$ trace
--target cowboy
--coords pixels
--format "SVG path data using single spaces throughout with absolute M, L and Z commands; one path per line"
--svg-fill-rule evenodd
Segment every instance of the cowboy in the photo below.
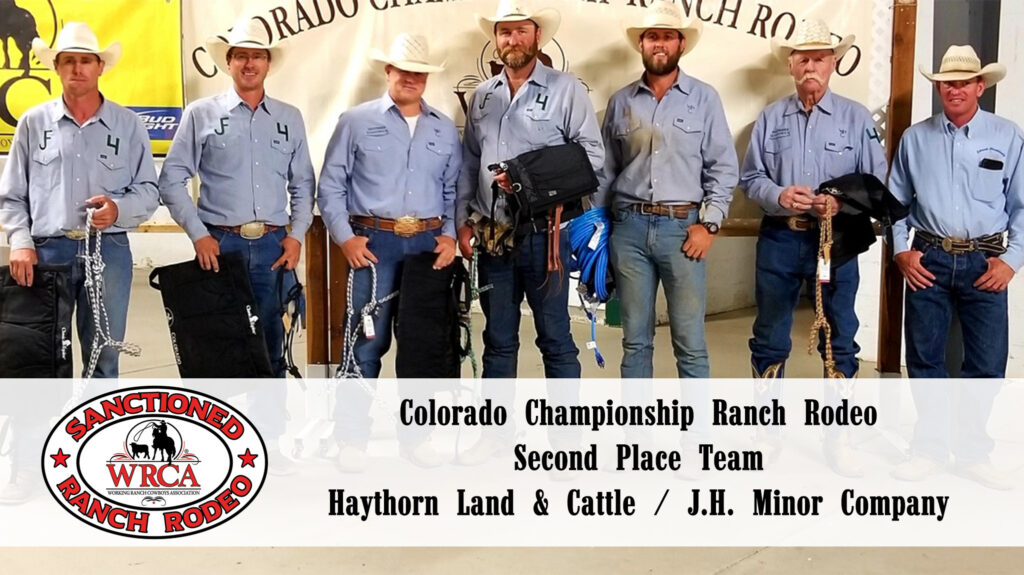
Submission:
M 275 374 L 282 379 L 286 372 L 283 348 L 282 294 L 287 294 L 294 281 L 292 274 L 283 274 L 298 265 L 302 243 L 312 220 L 314 177 L 302 116 L 297 108 L 266 95 L 263 81 L 270 73 L 284 67 L 282 47 L 265 41 L 265 32 L 258 20 L 244 17 L 236 22 L 226 41 L 215 35 L 206 41 L 206 48 L 218 68 L 233 79 L 233 87 L 224 93 L 195 101 L 186 108 L 159 178 L 160 198 L 194 245 L 199 265 L 205 270 L 219 270 L 217 255 L 235 251 L 243 256 L 258 309 L 259 320 Z M 270 439 L 272 470 L 287 472 L 288 462 L 273 445 L 284 430 L 286 385 L 281 380 L 249 394 L 249 401 L 264 437 Z M 192 202 L 187 181 L 198 175 L 200 181 L 198 205 Z
M 817 279 L 819 235 L 818 218 L 837 214 L 843 203 L 831 195 L 815 193 L 820 183 L 851 173 L 870 173 L 884 181 L 887 163 L 870 112 L 862 105 L 832 92 L 828 84 L 837 62 L 856 40 L 852 34 L 836 42 L 824 21 L 810 19 L 802 21 L 790 40 L 772 39 L 772 51 L 777 58 L 786 63 L 795 82 L 796 92 L 769 105 L 756 120 L 741 171 L 740 186 L 764 211 L 757 247 L 755 285 L 757 314 L 749 344 L 754 378 L 781 378 L 792 346 L 790 337 L 794 313 L 802 288 L 809 278 Z M 859 369 L 855 336 L 859 324 L 853 307 L 860 276 L 856 257 L 831 268 L 829 282 L 822 286 L 824 312 L 830 327 L 835 370 L 827 376 L 853 378 Z M 830 436 L 826 438 L 826 455 L 833 468 L 846 476 L 859 474 L 846 443 Z M 819 352 L 826 358 L 825 345 L 819 344 Z
M 679 378 L 709 378 L 709 365 L 704 330 L 706 275 L 706 256 L 726 214 L 738 176 L 737 158 L 721 100 L 715 89 L 680 70 L 678 60 L 693 50 L 700 38 L 702 24 L 697 18 L 684 18 L 678 5 L 660 0 L 647 9 L 641 25 L 627 28 L 626 34 L 632 48 L 641 53 L 645 71 L 641 78 L 616 92 L 609 101 L 602 130 L 607 155 L 597 204 L 612 206 L 614 214 L 610 243 L 610 256 L 620 301 L 623 331 L 623 358 L 620 372 L 623 378 L 653 378 L 654 311 L 651 305 L 660 280 L 665 290 L 677 371 Z
M 395 38 L 387 55 L 375 49 L 370 58 L 382 64 L 388 87 L 385 95 L 344 112 L 340 117 L 327 149 L 318 187 L 318 204 L 331 236 L 340 247 L 349 266 L 356 270 L 351 288 L 352 308 L 361 310 L 374 299 L 382 299 L 400 287 L 405 256 L 429 251 L 437 254 L 432 267 L 437 271 L 452 263 L 455 256 L 455 190 L 462 159 L 458 131 L 452 120 L 422 100 L 429 74 L 445 70 L 443 65 L 431 61 L 427 39 L 422 35 L 400 34 Z M 358 472 L 365 470 L 370 424 L 368 414 L 372 398 L 355 379 L 344 379 L 339 386 L 336 407 L 336 432 L 342 444 L 337 462 L 343 471 Z M 398 304 L 393 298 L 382 304 L 372 317 L 372 327 L 354 342 L 355 361 L 366 384 L 375 387 L 381 366 L 381 357 L 388 351 Z M 418 466 L 433 467 L 444 462 L 427 440 L 430 429 L 424 426 L 398 426 L 402 455 Z
M 1006 67 L 996 62 L 983 67 L 972 46 L 952 46 L 944 53 L 938 73 L 920 72 L 934 84 L 944 111 L 907 129 L 900 142 L 890 178 L 891 192 L 910 209 L 909 217 L 894 226 L 894 258 L 908 285 L 905 305 L 906 366 L 910 378 L 946 378 L 946 334 L 955 311 L 961 319 L 964 352 L 961 378 L 1004 378 L 1008 354 L 1008 319 L 1007 286 L 1024 262 L 1024 177 L 1020 176 L 1023 135 L 1017 124 L 978 108 L 983 91 L 1005 78 Z M 900 479 L 920 480 L 944 468 L 951 450 L 959 473 L 993 488 L 1008 488 L 1007 482 L 987 461 L 993 446 L 985 428 L 999 382 L 973 382 L 961 388 L 958 411 L 959 430 L 950 449 L 948 386 L 916 381 L 911 383 L 919 418 L 911 448 L 913 457 L 893 472 Z M 913 241 L 908 240 L 911 227 L 914 231 Z
M 100 249 L 103 259 L 103 302 L 109 322 L 109 338 L 119 341 L 124 339 L 132 278 L 132 256 L 126 232 L 149 218 L 158 206 L 155 168 L 152 159 L 148 134 L 136 114 L 105 98 L 97 87 L 100 76 L 115 67 L 122 53 L 118 41 L 101 50 L 96 36 L 86 23 L 70 22 L 61 30 L 52 49 L 37 37 L 33 42 L 33 53 L 41 63 L 58 74 L 64 92 L 60 98 L 32 107 L 20 119 L 0 183 L 0 225 L 9 238 L 11 274 L 19 285 L 30 286 L 33 282 L 33 267 L 37 264 L 70 264 L 73 291 L 78 311 L 78 329 L 83 358 L 89 357 L 97 335 L 93 309 L 88 299 L 83 262 L 76 258 L 88 240 L 90 252 Z M 118 377 L 118 350 L 108 346 L 101 351 L 93 376 L 97 378 Z M 87 210 L 92 210 L 91 225 L 102 234 L 88 238 Z
M 604 153 L 596 117 L 583 85 L 574 76 L 557 71 L 537 60 L 541 49 L 552 39 L 560 23 L 560 14 L 553 9 L 532 10 L 514 0 L 501 0 L 494 17 L 476 16 L 479 25 L 505 66 L 501 72 L 479 85 L 469 102 L 464 137 L 464 164 L 459 181 L 456 214 L 460 249 L 464 257 L 471 258 L 475 224 L 485 216 L 504 226 L 513 224 L 505 194 L 511 190 L 507 173 L 492 173 L 487 167 L 525 152 L 575 141 L 584 147 L 595 170 L 601 169 Z M 567 274 L 547 274 L 547 231 L 543 223 L 523 222 L 525 233 L 519 238 L 516 255 L 479 253 L 479 285 L 490 286 L 480 297 L 487 324 L 483 335 L 485 348 L 482 360 L 484 378 L 516 378 L 519 343 L 520 306 L 525 296 L 534 316 L 546 378 L 579 378 L 581 372 L 577 349 L 569 329 Z M 511 438 L 494 436 L 501 431 L 490 428 L 477 444 L 460 457 L 464 464 L 481 463 L 498 452 Z M 511 405 L 515 389 L 508 383 L 486 382 L 483 393 L 503 405 Z M 578 396 L 578 383 L 558 382 L 549 388 L 565 399 Z M 570 250 L 566 234 L 560 234 L 558 252 L 563 270 L 568 267 Z M 505 192 L 492 191 L 493 182 Z

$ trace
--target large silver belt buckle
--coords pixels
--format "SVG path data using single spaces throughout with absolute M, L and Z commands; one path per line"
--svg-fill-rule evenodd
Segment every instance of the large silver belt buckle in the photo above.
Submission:
M 80 241 L 86 239 L 88 236 L 88 231 L 84 229 L 80 228 L 70 229 L 64 230 L 64 234 L 66 238 L 76 241 Z
M 263 237 L 266 232 L 266 226 L 264 222 L 255 221 L 253 222 L 249 222 L 240 226 L 239 231 L 239 235 L 243 238 L 249 240 L 257 240 Z
M 394 225 L 393 232 L 400 237 L 411 237 L 420 231 L 420 222 L 418 218 L 410 216 L 403 216 L 394 220 Z

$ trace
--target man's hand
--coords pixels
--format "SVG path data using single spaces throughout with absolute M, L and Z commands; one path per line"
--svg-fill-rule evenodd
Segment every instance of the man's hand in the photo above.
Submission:
M 842 205 L 842 201 L 828 194 L 820 194 L 813 197 L 812 206 L 814 213 L 818 218 L 822 218 L 827 214 L 834 217 L 839 211 Z
M 976 280 L 973 286 L 981 291 L 1000 292 L 1005 290 L 1015 274 L 1014 270 L 1000 258 L 994 257 L 987 258 L 988 268 L 986 272 Z
M 37 255 L 35 250 L 31 248 L 21 248 L 10 251 L 10 272 L 12 277 L 19 286 L 27 287 L 31 287 L 34 280 L 34 267 L 38 261 Z
M 803 213 L 812 208 L 815 197 L 811 188 L 804 186 L 790 186 L 783 189 L 778 199 L 779 205 L 785 209 L 798 213 Z
M 494 174 L 494 180 L 498 185 L 502 189 L 508 193 L 513 193 L 510 179 L 507 173 L 508 172 L 500 171 Z
M 460 251 L 463 257 L 467 259 L 472 259 L 473 255 L 473 249 L 471 241 L 474 235 L 474 230 L 470 225 L 465 224 L 458 230 L 458 243 Z
M 449 236 L 440 235 L 435 238 L 437 244 L 433 252 L 438 254 L 432 269 L 439 270 L 451 264 L 455 257 L 456 244 L 455 239 Z
M 201 269 L 208 271 L 212 270 L 219 273 L 219 265 L 217 257 L 220 253 L 219 248 L 219 242 L 210 235 L 207 235 L 194 242 L 195 250 Z
M 368 238 L 363 236 L 354 236 L 343 243 L 341 247 L 343 254 L 351 268 L 356 269 L 366 267 L 371 263 L 379 262 L 372 252 L 366 247 L 368 243 Z
M 283 249 L 283 254 L 271 265 L 271 270 L 275 270 L 283 265 L 285 270 L 292 271 L 297 265 L 300 257 L 301 249 L 301 243 L 294 238 L 287 236 L 279 243 Z
M 932 282 L 936 277 L 920 263 L 923 253 L 914 249 L 896 254 L 894 257 L 896 263 L 912 291 L 917 291 L 917 289 L 925 289 L 932 286 Z
M 119 210 L 117 205 L 110 197 L 103 195 L 96 195 L 85 201 L 88 208 L 96 208 L 94 213 L 92 222 L 94 227 L 98 230 L 103 230 L 109 227 L 115 223 L 119 214 Z
M 685 254 L 687 258 L 694 260 L 701 260 L 707 255 L 714 237 L 702 224 L 696 223 L 687 228 L 688 234 L 687 238 L 681 247 L 681 251 Z

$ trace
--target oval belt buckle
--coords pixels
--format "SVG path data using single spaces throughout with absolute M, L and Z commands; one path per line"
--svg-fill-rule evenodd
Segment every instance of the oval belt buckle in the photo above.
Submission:
M 266 231 L 265 222 L 255 221 L 253 222 L 249 222 L 240 226 L 239 230 L 239 234 L 243 239 L 250 240 L 257 240 L 263 237 Z
M 402 216 L 394 220 L 394 233 L 401 237 L 411 237 L 420 231 L 420 223 L 419 219 L 411 216 Z
M 946 237 L 942 239 L 941 244 L 942 249 L 948 253 L 953 253 L 953 243 L 951 238 Z

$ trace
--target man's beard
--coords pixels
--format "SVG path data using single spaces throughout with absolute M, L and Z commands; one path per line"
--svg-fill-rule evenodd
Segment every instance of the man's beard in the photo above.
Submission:
M 504 65 L 513 70 L 517 70 L 521 69 L 531 62 L 536 57 L 539 52 L 539 46 L 537 40 L 530 48 L 520 46 L 512 47 L 507 47 L 503 50 L 499 50 L 499 56 Z
M 659 76 L 668 74 L 677 68 L 680 59 L 682 54 L 680 53 L 673 56 L 670 54 L 664 64 L 660 64 L 656 63 L 653 54 L 649 55 L 645 53 L 642 57 L 643 63 L 646 71 L 650 74 Z

